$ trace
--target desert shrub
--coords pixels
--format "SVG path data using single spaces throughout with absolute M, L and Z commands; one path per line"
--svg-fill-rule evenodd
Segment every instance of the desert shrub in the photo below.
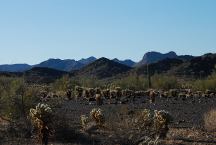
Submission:
M 67 75 L 66 75 L 61 78 L 56 80 L 52 85 L 52 90 L 59 91 L 68 91 L 66 90 L 71 89 L 75 86 L 73 86 L 74 83 L 72 79 Z
M 100 80 L 96 79 L 98 78 L 85 77 L 81 77 L 83 78 L 78 78 L 78 81 L 79 85 L 91 88 L 95 88 L 99 86 L 103 86 L 104 84 L 104 82 Z
M 119 86 L 123 88 L 124 89 L 142 90 L 144 90 L 148 88 L 148 78 L 145 76 L 139 76 L 135 74 L 136 75 L 131 75 L 123 78 L 121 79 L 115 80 L 113 83 L 117 86 Z M 179 87 L 179 84 L 176 77 L 175 76 L 171 76 L 155 74 L 156 75 L 151 76 L 151 83 L 153 88 L 160 89 L 170 89 Z
M 21 115 L 20 108 L 21 110 L 21 105 L 23 101 L 23 96 L 24 86 L 25 88 L 24 82 L 22 78 L 15 78 L 1 77 L 0 80 L 0 84 L 1 88 L 0 93 L 1 103 L 1 107 L 0 114 L 4 116 L 11 119 L 14 119 L 20 116 Z
M 179 85 L 176 77 L 174 76 L 162 75 L 156 74 L 152 76 L 151 79 L 152 87 L 158 89 L 167 89 L 165 90 L 177 88 L 179 87 Z
M 192 85 L 194 90 L 201 90 L 203 91 L 208 89 L 211 90 L 215 90 L 216 86 L 216 74 L 215 72 L 209 76 L 208 77 L 204 79 L 200 79 L 193 82 Z
M 205 128 L 209 131 L 212 131 L 216 132 L 216 109 L 213 109 L 208 112 L 204 114 L 204 124 Z
M 130 75 L 126 77 L 124 77 L 124 78 L 113 81 L 113 83 L 115 86 L 119 86 L 124 89 L 143 90 L 148 88 L 148 82 L 147 78 L 146 78 L 143 76 L 134 75 Z
M 30 137 L 30 123 L 27 117 L 28 115 L 28 110 L 38 102 L 39 102 L 39 100 L 36 96 L 36 89 L 32 89 L 35 87 L 30 87 L 25 83 L 23 78 L 7 77 L 0 77 L 0 90 L 1 88 L 0 95 L 0 116 L 7 119 L 9 122 L 9 124 L 5 134 L 4 135 L 9 137 L 10 139 L 15 138 L 19 138 Z
M 39 98 L 36 97 L 37 92 L 35 88 L 31 87 L 30 87 L 25 83 L 23 78 L 3 78 L 4 82 L 2 85 L 2 80 L 0 86 L 4 86 L 4 88 L 1 92 L 0 97 L 1 95 L 1 102 L 0 100 L 1 106 L 0 114 L 12 120 L 16 120 L 23 117 L 26 118 L 27 114 L 26 113 L 29 109 L 31 107 L 37 103 L 38 101 L 39 103 Z M 0 81 L 2 79 L 1 77 Z
M 69 89 L 73 90 L 76 87 L 74 86 L 79 86 L 91 88 L 95 88 L 99 86 L 104 86 L 105 82 L 102 81 L 95 78 L 81 77 L 71 77 L 67 75 L 61 78 L 56 80 L 55 82 L 51 84 L 52 91 L 67 91 Z

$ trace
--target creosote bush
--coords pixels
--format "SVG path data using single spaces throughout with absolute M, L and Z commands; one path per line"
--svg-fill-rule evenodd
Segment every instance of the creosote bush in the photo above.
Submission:
M 147 78 L 143 76 L 140 76 L 133 74 L 131 75 L 130 75 L 126 77 L 122 78 L 118 80 L 113 81 L 113 84 L 117 86 L 119 86 L 124 89 L 131 89 L 144 90 L 148 88 L 148 82 Z
M 209 76 L 208 77 L 204 79 L 200 79 L 193 82 L 191 82 L 192 86 L 194 90 L 199 90 L 204 91 L 208 89 L 211 90 L 215 90 L 216 88 L 216 72 L 215 72 Z
M 156 74 L 151 77 L 152 87 L 154 88 L 161 89 L 165 89 L 167 90 L 175 88 L 179 88 L 179 85 L 177 81 L 177 78 L 174 76 L 162 75 Z

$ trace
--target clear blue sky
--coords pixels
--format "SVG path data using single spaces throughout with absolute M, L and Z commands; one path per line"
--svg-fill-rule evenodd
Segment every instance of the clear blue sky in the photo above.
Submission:
M 64 59 L 69 58 L 78 59 L 92 56 L 99 57 L 104 56 L 110 58 L 115 58 L 124 59 L 129 58 L 136 61 L 140 60 L 145 52 L 150 51 L 159 51 L 163 53 L 173 50 L 179 54 L 187 54 L 198 55 L 210 52 L 216 52 L 216 0 L 0 0 L 0 64 L 11 63 L 25 63 L 34 64 L 49 58 L 59 58 Z

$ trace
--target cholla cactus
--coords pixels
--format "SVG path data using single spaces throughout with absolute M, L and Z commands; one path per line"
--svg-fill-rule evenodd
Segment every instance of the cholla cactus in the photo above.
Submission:
M 141 111 L 136 119 L 135 117 L 134 124 L 137 128 L 138 126 L 138 128 L 140 131 L 145 130 L 146 130 L 150 129 L 153 123 L 153 116 L 152 111 L 148 109 L 144 109 L 142 112 Z
M 77 100 L 78 98 L 82 97 L 83 91 L 84 90 L 83 87 L 77 86 L 75 86 L 75 96 Z
M 147 127 L 151 125 L 152 121 L 152 115 L 149 109 L 144 109 L 141 114 L 142 124 L 143 127 Z
M 134 122 L 138 128 L 140 132 L 150 134 L 154 136 L 151 136 L 159 139 L 160 138 L 165 138 L 168 131 L 169 130 L 168 125 L 171 122 L 172 118 L 169 113 L 163 110 L 157 111 L 159 110 L 152 111 L 154 110 L 144 109 L 139 115 L 135 122 Z
M 90 98 L 94 98 L 95 94 L 95 89 L 93 88 L 88 88 L 89 94 L 90 94 Z
M 42 143 L 43 144 L 47 145 L 48 143 L 48 139 L 49 135 L 52 131 L 50 127 L 50 126 L 52 119 L 52 110 L 47 104 L 43 104 L 39 103 L 36 107 L 35 109 L 31 108 L 30 111 L 29 115 L 31 119 L 33 124 L 38 130 L 38 138 Z
M 34 110 L 32 107 L 30 110 L 30 117 L 33 119 L 39 120 L 38 119 L 44 122 L 47 122 L 52 113 L 52 109 L 46 104 L 39 103 Z
M 89 117 L 85 116 L 87 115 L 82 115 L 80 116 L 81 122 L 81 124 L 83 128 L 85 128 L 87 124 L 88 122 L 89 124 Z
M 102 90 L 102 96 L 107 99 L 111 98 L 110 97 L 110 90 L 109 89 L 106 89 Z
M 120 99 L 122 95 L 122 91 L 121 87 L 115 87 L 116 93 L 117 100 L 118 99 Z
M 159 110 L 155 110 L 154 113 L 154 127 L 156 135 L 157 136 L 160 138 L 165 138 L 168 131 L 169 130 L 168 125 L 171 122 L 172 118 L 169 113 L 163 110 L 157 111 Z
M 91 118 L 97 123 L 95 124 L 98 124 L 100 126 L 104 125 L 105 121 L 105 118 L 103 112 L 100 108 L 96 108 L 92 109 L 92 111 L 90 113 Z
M 150 100 L 149 99 L 150 103 L 155 103 L 156 95 L 157 97 L 157 92 L 153 90 L 150 90 L 149 94 Z
M 95 97 L 97 105 L 102 105 L 103 104 L 103 100 L 101 94 L 96 94 Z
M 101 94 L 101 92 L 102 92 L 100 88 L 95 88 L 95 93 L 97 94 Z

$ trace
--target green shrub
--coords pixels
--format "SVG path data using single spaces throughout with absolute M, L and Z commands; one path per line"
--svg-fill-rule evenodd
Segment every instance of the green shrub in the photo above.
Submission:
M 215 90 L 216 86 L 216 74 L 214 71 L 214 73 L 205 79 L 200 79 L 193 82 L 192 85 L 194 90 L 200 90 L 204 91 L 208 89 L 211 90 Z
M 12 120 L 16 120 L 22 117 L 24 117 L 26 116 L 26 112 L 29 108 L 35 104 L 35 102 L 39 101 L 37 97 L 36 99 L 36 92 L 32 91 L 30 87 L 28 87 L 27 83 L 26 85 L 23 78 L 4 77 L 0 77 L 0 115 L 4 116 Z
M 158 89 L 167 89 L 165 90 L 177 88 L 179 87 L 179 84 L 176 77 L 174 76 L 163 75 L 155 74 L 155 75 L 151 77 L 151 79 L 152 87 Z
M 119 86 L 124 89 L 142 90 L 144 90 L 148 88 L 148 82 L 147 78 L 143 76 L 131 75 L 126 77 L 125 77 L 121 79 L 116 80 L 112 83 L 116 86 Z
M 70 88 L 72 88 L 72 85 L 71 80 L 67 74 L 66 76 L 64 76 L 61 78 L 56 80 L 52 85 L 52 89 L 56 91 L 56 90 L 61 91 L 66 91 Z

